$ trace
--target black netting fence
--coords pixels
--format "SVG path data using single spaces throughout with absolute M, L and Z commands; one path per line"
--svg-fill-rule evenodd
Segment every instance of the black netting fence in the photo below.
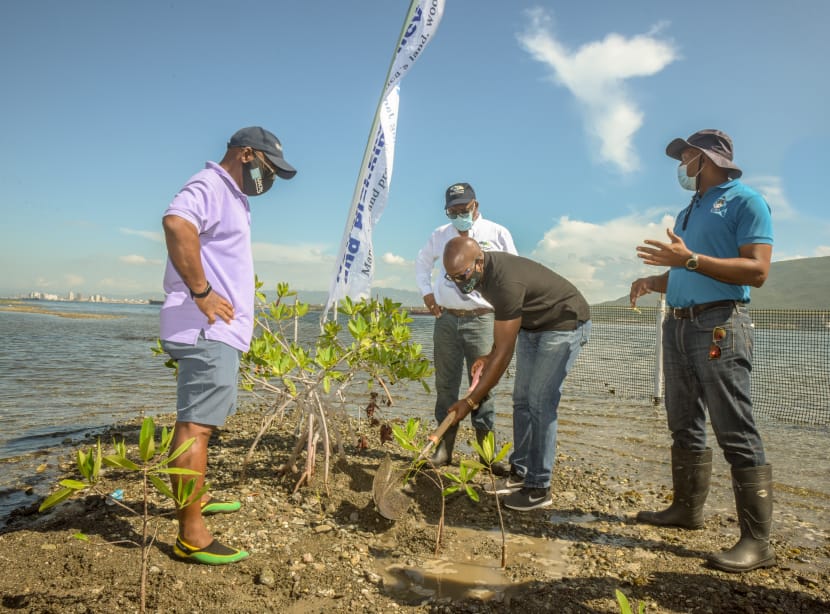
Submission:
M 749 310 L 755 326 L 755 339 L 752 381 L 754 409 L 759 417 L 794 423 L 825 425 L 830 424 L 830 310 Z M 591 306 L 593 332 L 589 344 L 583 349 L 576 364 L 566 380 L 566 394 L 573 396 L 584 394 L 615 395 L 624 398 L 649 399 L 657 403 L 662 401 L 663 391 L 656 347 L 657 335 L 661 314 L 659 307 L 641 308 L 638 312 L 623 306 Z

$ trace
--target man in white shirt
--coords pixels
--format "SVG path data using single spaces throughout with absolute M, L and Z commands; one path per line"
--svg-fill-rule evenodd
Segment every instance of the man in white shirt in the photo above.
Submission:
M 471 382 L 470 368 L 477 358 L 492 351 L 494 318 L 493 307 L 476 292 L 464 295 L 451 280 L 446 279 L 442 260 L 445 245 L 453 238 L 463 236 L 472 238 L 486 251 L 502 251 L 517 255 L 511 234 L 505 227 L 485 219 L 481 216 L 474 189 L 464 182 L 451 185 L 445 192 L 445 211 L 451 222 L 435 229 L 425 246 L 420 250 L 416 262 L 416 280 L 426 306 L 436 318 L 433 336 L 436 397 L 435 416 L 439 423 L 447 416 L 448 408 L 458 401 L 465 359 L 468 381 Z M 493 398 L 485 398 L 477 410 L 470 414 L 478 443 L 482 442 L 487 433 L 494 430 L 495 406 Z M 457 424 L 449 429 L 437 447 L 430 461 L 437 467 L 450 464 L 458 428 Z M 493 466 L 493 473 L 501 476 L 509 474 L 509 466 L 500 463 Z M 437 276 L 431 276 L 437 262 Z

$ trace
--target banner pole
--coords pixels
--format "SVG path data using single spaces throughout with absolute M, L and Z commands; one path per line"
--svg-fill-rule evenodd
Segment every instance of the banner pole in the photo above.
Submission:
M 655 360 L 654 372 L 653 395 L 652 401 L 654 405 L 659 405 L 663 398 L 663 349 L 662 345 L 663 331 L 663 324 L 666 312 L 666 302 L 664 294 L 660 294 L 660 300 L 656 311 Z

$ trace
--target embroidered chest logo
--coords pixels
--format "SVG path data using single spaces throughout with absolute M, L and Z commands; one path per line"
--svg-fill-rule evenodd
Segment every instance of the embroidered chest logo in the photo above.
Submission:
M 727 203 L 725 198 L 720 198 L 714 202 L 711 209 L 710 208 L 710 213 L 716 214 L 723 218 L 724 218 L 728 210 Z

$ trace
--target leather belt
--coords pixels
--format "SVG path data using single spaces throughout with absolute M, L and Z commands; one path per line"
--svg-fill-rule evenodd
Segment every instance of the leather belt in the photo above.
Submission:
M 446 312 L 457 317 L 476 317 L 494 312 L 489 308 L 482 308 L 467 310 L 447 308 L 441 308 Z
M 722 300 L 695 305 L 691 307 L 669 307 L 670 314 L 676 319 L 693 319 L 703 312 L 710 309 L 720 307 L 729 307 L 733 308 L 737 305 L 741 305 L 745 304 L 732 300 Z

